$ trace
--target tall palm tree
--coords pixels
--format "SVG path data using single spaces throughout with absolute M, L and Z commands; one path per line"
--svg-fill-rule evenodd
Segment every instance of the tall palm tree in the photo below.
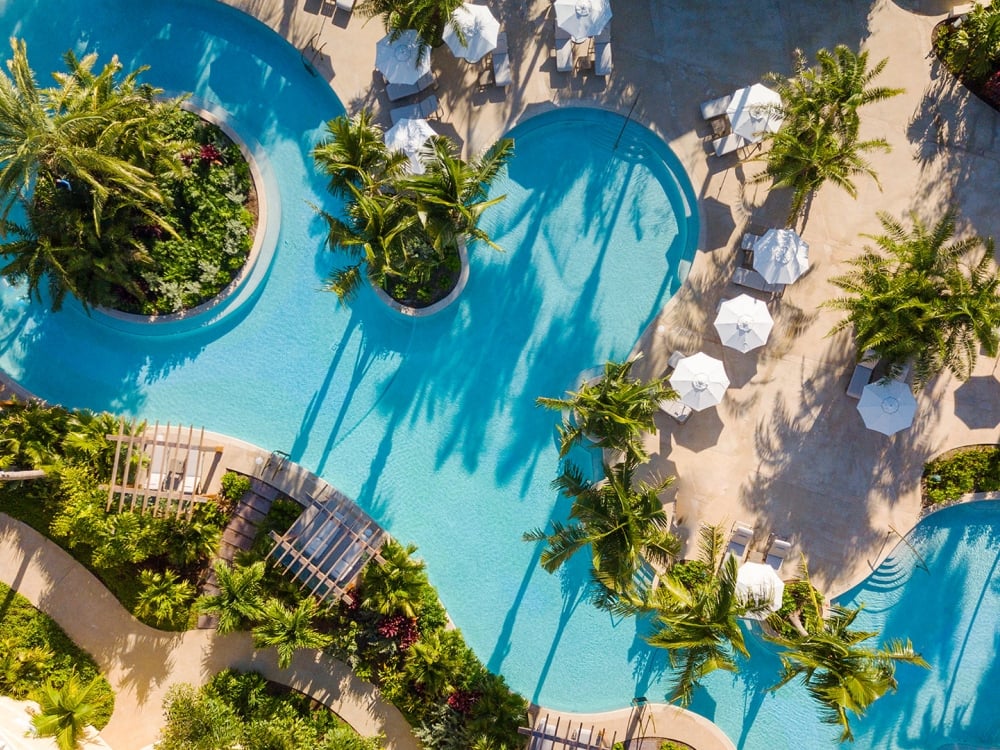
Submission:
M 851 325 L 860 352 L 873 348 L 896 372 L 908 361 L 914 364 L 914 387 L 919 388 L 942 369 L 948 369 L 960 379 L 968 378 L 981 346 L 989 356 L 996 356 L 1000 342 L 997 331 L 1000 321 L 1000 284 L 993 258 L 993 240 L 974 236 L 955 241 L 956 213 L 952 209 L 930 227 L 913 215 L 911 229 L 884 213 L 878 214 L 884 233 L 867 236 L 875 242 L 875 247 L 867 246 L 862 254 L 848 262 L 853 269 L 831 281 L 847 294 L 824 303 L 829 307 L 847 312 L 847 316 L 831 330 L 831 335 Z
M 558 428 L 560 437 L 560 456 L 565 456 L 574 445 L 587 438 L 603 449 L 621 451 L 639 461 L 649 460 L 642 439 L 643 433 L 657 431 L 654 419 L 661 401 L 678 398 L 665 377 L 642 381 L 630 375 L 636 359 L 621 362 L 609 361 L 605 363 L 602 377 L 592 382 L 584 382 L 577 391 L 570 391 L 565 398 L 538 397 L 535 404 L 551 409 L 567 412 L 567 416 Z
M 350 198 L 352 194 L 347 185 L 352 185 L 366 192 L 379 189 L 388 182 L 402 175 L 409 158 L 400 151 L 389 151 L 385 144 L 383 131 L 374 121 L 370 111 L 363 109 L 351 118 L 345 114 L 326 123 L 327 135 L 313 150 L 312 155 L 317 168 L 329 177 L 328 190 L 340 198 Z
M 265 566 L 262 560 L 246 566 L 230 566 L 220 560 L 214 567 L 219 594 L 201 597 L 197 604 L 198 610 L 205 613 L 216 614 L 219 619 L 217 629 L 220 634 L 236 631 L 258 622 L 264 617 L 263 590 L 262 582 L 265 574 Z
M 553 520 L 551 534 L 541 528 L 524 533 L 523 540 L 533 542 L 544 541 L 547 545 L 541 554 L 540 563 L 547 572 L 554 573 L 571 557 L 585 547 L 590 546 L 593 578 L 598 585 L 594 603 L 603 608 L 638 606 L 647 593 L 636 579 L 646 559 L 665 566 L 680 552 L 680 541 L 669 531 L 669 521 L 658 495 L 674 481 L 670 476 L 654 485 L 634 481 L 635 462 L 626 461 L 611 467 L 605 466 L 606 479 L 597 484 L 584 480 L 579 467 L 566 463 L 562 474 L 552 483 L 554 487 L 573 499 L 569 525 Z
M 462 5 L 463 0 L 362 0 L 357 7 L 357 11 L 366 17 L 380 16 L 387 32 L 396 38 L 405 30 L 412 29 L 417 31 L 422 44 L 422 54 L 429 54 L 429 47 L 441 45 L 444 29 L 452 22 L 451 17 L 453 12 Z M 455 27 L 459 36 L 464 42 L 462 29 Z
M 312 624 L 319 610 L 317 602 L 311 597 L 306 597 L 293 609 L 288 609 L 279 600 L 271 599 L 264 604 L 262 621 L 252 630 L 255 647 L 260 648 L 274 647 L 278 656 L 278 666 L 283 669 L 288 668 L 295 652 L 300 649 L 322 649 L 331 642 L 331 638 L 315 629 Z
M 32 725 L 36 734 L 43 737 L 54 737 L 59 750 L 76 750 L 83 746 L 87 728 L 107 701 L 108 696 L 101 691 L 102 677 L 96 676 L 88 684 L 83 684 L 74 672 L 62 686 L 58 687 L 49 682 L 37 692 L 36 699 L 40 706 L 40 711 L 32 717 Z
M 879 633 L 849 629 L 862 608 L 849 609 L 834 606 L 831 616 L 818 618 L 823 627 L 810 633 L 790 638 L 772 635 L 768 639 L 786 649 L 780 655 L 783 666 L 782 678 L 771 690 L 775 690 L 799 677 L 811 696 L 821 707 L 823 721 L 841 727 L 841 742 L 854 740 L 850 725 L 850 715 L 862 716 L 871 704 L 887 692 L 896 689 L 895 668 L 898 662 L 928 667 L 923 658 L 913 650 L 910 641 L 895 640 L 878 649 L 861 646 L 864 642 L 876 637 Z
M 501 139 L 481 156 L 468 161 L 461 158 L 454 142 L 442 135 L 428 139 L 419 156 L 426 169 L 423 174 L 409 176 L 399 181 L 399 189 L 412 192 L 424 231 L 436 251 L 441 254 L 455 247 L 459 238 L 467 237 L 484 242 L 495 249 L 500 249 L 478 225 L 482 214 L 489 208 L 503 201 L 505 194 L 489 200 L 488 190 L 500 171 L 513 155 L 514 143 L 512 139 Z
M 403 546 L 397 542 L 391 540 L 381 548 L 380 555 L 384 562 L 380 563 L 374 561 L 366 567 L 361 584 L 362 606 L 384 615 L 402 614 L 409 618 L 415 618 L 419 615 L 422 597 L 428 586 L 424 571 L 425 563 L 412 557 L 418 548 L 414 545 Z
M 704 582 L 689 588 L 670 572 L 660 579 L 660 584 L 652 594 L 650 602 L 656 613 L 657 632 L 647 638 L 648 644 L 667 650 L 672 666 L 681 666 L 673 681 L 671 699 L 685 706 L 690 703 L 694 689 L 703 677 L 716 670 L 737 671 L 737 656 L 748 658 L 740 617 L 763 608 L 764 604 L 740 599 L 736 590 L 738 563 L 733 555 L 724 555 L 724 538 L 719 526 L 702 526 L 699 544 L 700 559 L 713 571 Z

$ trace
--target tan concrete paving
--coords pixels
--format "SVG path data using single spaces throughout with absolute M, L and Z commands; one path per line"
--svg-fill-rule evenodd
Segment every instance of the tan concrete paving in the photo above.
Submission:
M 0 513 L 0 579 L 57 622 L 73 640 L 93 656 L 116 692 L 116 706 L 111 720 L 100 736 L 116 750 L 137 750 L 152 743 L 163 723 L 162 701 L 171 686 L 182 682 L 200 686 L 225 667 L 259 671 L 267 678 L 292 687 L 322 702 L 365 736 L 386 735 L 388 748 L 415 750 L 420 747 L 398 709 L 382 700 L 375 687 L 357 678 L 347 666 L 316 651 L 297 652 L 288 670 L 279 670 L 273 650 L 256 652 L 247 633 L 219 636 L 213 629 L 168 633 L 145 626 L 124 610 L 103 584 L 57 546 L 23 524 Z

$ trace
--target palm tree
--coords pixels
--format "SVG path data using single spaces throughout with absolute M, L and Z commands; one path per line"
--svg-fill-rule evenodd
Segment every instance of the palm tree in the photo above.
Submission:
M 435 630 L 423 635 L 408 651 L 405 669 L 407 676 L 416 684 L 421 686 L 423 694 L 432 700 L 455 690 L 455 681 L 457 677 L 463 677 L 462 668 L 468 661 L 468 650 L 457 631 Z
M 384 615 L 401 614 L 409 618 L 418 618 L 421 606 L 421 600 L 428 586 L 424 571 L 425 563 L 412 557 L 417 550 L 416 546 L 411 544 L 404 547 L 391 539 L 380 549 L 381 563 L 374 561 L 366 567 L 361 584 L 362 606 Z
M 288 668 L 295 652 L 300 649 L 321 649 L 328 645 L 332 639 L 314 628 L 312 624 L 319 608 L 315 599 L 308 597 L 300 601 L 295 609 L 289 609 L 276 599 L 269 600 L 264 604 L 262 621 L 253 630 L 253 639 L 256 648 L 274 647 L 277 651 L 279 668 Z
M 703 677 L 718 669 L 733 672 L 737 671 L 737 655 L 748 658 L 740 618 L 763 607 L 763 603 L 741 600 L 736 591 L 738 564 L 734 555 L 724 555 L 724 538 L 719 526 L 703 526 L 700 533 L 699 546 L 700 558 L 713 572 L 704 582 L 689 588 L 670 572 L 660 579 L 660 584 L 652 594 L 650 602 L 656 612 L 657 631 L 646 639 L 649 644 L 667 650 L 673 666 L 680 665 L 680 670 L 675 677 L 670 698 L 685 706 L 690 703 L 694 689 Z
M 10 402 L 5 407 L 0 425 L 0 467 L 5 468 L 37 469 L 48 470 L 58 465 L 61 460 L 60 442 L 67 429 L 70 417 L 68 412 L 61 407 L 49 407 L 37 401 Z
M 140 574 L 140 584 L 142 588 L 136 602 L 135 613 L 140 619 L 149 620 L 158 625 L 169 625 L 175 623 L 180 615 L 187 612 L 187 607 L 196 594 L 191 582 L 178 579 L 177 575 L 170 571 L 160 572 L 143 569 Z
M 12 695 L 40 678 L 48 668 L 56 655 L 45 646 L 26 646 L 13 637 L 0 638 L 0 690 L 5 694 Z
M 559 429 L 560 441 L 560 456 L 565 456 L 575 444 L 588 437 L 600 448 L 621 451 L 639 461 L 649 460 L 642 439 L 643 433 L 657 431 L 654 419 L 661 401 L 679 398 L 665 377 L 644 381 L 631 377 L 631 371 L 636 359 L 621 362 L 609 361 L 605 363 L 603 376 L 595 381 L 585 381 L 577 391 L 571 391 L 562 399 L 538 397 L 535 404 L 551 409 L 569 412 Z
M 872 348 L 887 362 L 893 373 L 912 360 L 914 367 L 913 387 L 918 388 L 943 369 L 948 369 L 960 379 L 968 379 L 980 346 L 994 358 L 1000 345 L 997 329 L 1000 324 L 1000 283 L 993 260 L 993 241 L 976 236 L 954 241 L 956 214 L 952 209 L 930 228 L 914 215 L 910 230 L 884 212 L 878 215 L 885 233 L 867 236 L 876 243 L 850 262 L 853 270 L 831 281 L 847 294 L 826 302 L 826 306 L 847 312 L 847 317 L 832 329 L 831 335 L 852 325 L 859 352 Z
M 799 677 L 814 700 L 821 705 L 823 722 L 841 727 L 840 742 L 853 740 L 849 715 L 862 716 L 870 705 L 887 692 L 896 689 L 895 666 L 899 662 L 928 667 L 923 658 L 913 650 L 910 641 L 893 640 L 883 648 L 875 649 L 860 646 L 863 642 L 878 636 L 877 632 L 849 630 L 862 608 L 848 609 L 834 606 L 831 616 L 817 618 L 823 626 L 814 632 L 793 637 L 769 636 L 770 640 L 786 649 L 780 655 L 783 666 L 782 678 L 771 690 L 777 689 Z
M 645 593 L 636 578 L 646 559 L 665 566 L 680 552 L 680 542 L 669 530 L 669 521 L 658 495 L 672 483 L 674 477 L 667 477 L 654 486 L 641 481 L 633 485 L 634 462 L 626 461 L 605 469 L 606 479 L 597 484 L 584 480 L 578 467 L 567 463 L 562 474 L 552 483 L 554 487 L 573 499 L 569 525 L 553 520 L 551 534 L 540 528 L 524 533 L 523 540 L 532 542 L 543 541 L 547 543 L 539 562 L 547 572 L 554 573 L 571 557 L 586 546 L 591 546 L 592 575 L 598 587 L 594 603 L 603 608 L 636 606 L 644 599 Z
M 443 135 L 430 138 L 419 155 L 426 169 L 423 174 L 410 176 L 400 180 L 398 187 L 403 191 L 411 191 L 426 235 L 439 255 L 443 255 L 457 246 L 458 239 L 467 237 L 484 242 L 495 249 L 499 249 L 486 233 L 477 226 L 484 211 L 503 201 L 506 194 L 489 200 L 488 190 L 500 171 L 513 155 L 514 143 L 512 139 L 501 139 L 479 158 L 468 161 L 462 159 L 455 144 Z
M 198 610 L 205 613 L 216 614 L 219 618 L 217 629 L 220 634 L 236 631 L 258 622 L 264 617 L 263 594 L 262 582 L 265 574 L 265 565 L 262 560 L 246 566 L 230 566 L 220 560 L 214 567 L 219 594 L 201 597 L 197 604 Z
M 380 16 L 387 32 L 395 39 L 405 30 L 412 29 L 417 31 L 422 44 L 422 54 L 428 54 L 429 47 L 441 45 L 444 29 L 451 23 L 451 14 L 462 5 L 463 0 L 362 0 L 357 7 L 357 11 L 366 17 Z M 464 40 L 462 30 L 456 27 L 459 38 Z
M 40 712 L 32 716 L 32 725 L 36 734 L 42 737 L 54 737 L 59 750 L 75 750 L 83 746 L 87 728 L 107 701 L 108 696 L 101 692 L 102 677 L 96 676 L 86 685 L 82 684 L 75 672 L 62 686 L 56 687 L 51 681 L 38 691 L 36 699 L 40 706 Z
M 332 194 L 342 198 L 349 198 L 353 195 L 347 186 L 351 185 L 365 192 L 371 192 L 402 175 L 409 158 L 400 151 L 389 151 L 385 144 L 383 131 L 373 120 L 371 112 L 363 109 L 352 117 L 344 115 L 331 120 L 326 124 L 327 136 L 313 150 L 312 154 L 314 162 L 319 170 L 329 177 L 328 189 Z

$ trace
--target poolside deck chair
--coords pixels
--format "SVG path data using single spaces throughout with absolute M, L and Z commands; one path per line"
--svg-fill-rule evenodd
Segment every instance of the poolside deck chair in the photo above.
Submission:
M 161 490 L 163 485 L 166 462 L 166 436 L 163 434 L 158 434 L 155 439 L 150 458 L 149 470 L 145 484 L 145 488 L 151 490 Z M 161 445 L 160 441 L 165 441 Z
M 539 733 L 534 736 L 530 746 L 530 750 L 554 750 L 557 729 L 556 725 L 541 722 L 536 724 L 535 731 Z
M 611 21 L 608 21 L 599 34 L 594 37 L 595 43 L 605 43 L 611 41 Z
M 347 12 L 348 14 L 352 13 L 355 1 L 356 0 L 336 0 L 336 10 L 342 10 Z
M 763 277 L 756 271 L 741 266 L 734 269 L 732 280 L 733 284 L 768 293 L 775 296 L 781 296 L 784 291 L 785 285 L 781 284 L 774 284 L 766 282 Z
M 874 371 L 878 363 L 878 355 L 872 350 L 868 350 L 863 354 L 861 359 L 856 365 L 846 391 L 847 396 L 854 399 L 860 399 L 864 388 L 871 380 Z
M 407 84 L 387 83 L 385 88 L 388 97 L 390 101 L 394 101 L 420 93 L 430 87 L 435 85 L 435 79 L 432 72 L 428 72 L 422 76 L 414 84 Z
M 765 562 L 777 572 L 780 572 L 783 563 L 788 555 L 792 545 L 787 541 L 776 538 L 772 540 L 766 555 Z
M 497 46 L 493 53 L 491 62 L 493 74 L 493 82 L 495 86 L 504 88 L 510 85 L 512 81 L 509 58 L 506 32 L 500 32 L 497 37 Z
M 613 69 L 613 62 L 611 44 L 610 42 L 600 42 L 595 44 L 594 53 L 594 71 L 596 75 L 602 76 L 606 76 L 610 75 Z
M 200 469 L 200 452 L 197 447 L 191 446 L 188 450 L 187 457 L 185 462 L 184 477 L 182 489 L 183 493 L 188 494 L 193 494 L 197 492 L 201 482 Z
M 757 240 L 761 239 L 759 235 L 747 232 L 742 236 L 740 247 L 744 250 L 752 250 Z
M 738 523 L 734 525 L 727 548 L 727 553 L 736 557 L 738 562 L 742 562 L 746 557 L 754 532 L 752 526 Z
M 691 408 L 678 399 L 669 399 L 658 402 L 658 409 L 672 418 L 680 424 L 686 423 L 693 411 Z
M 749 144 L 747 140 L 735 133 L 731 133 L 716 140 L 712 141 L 715 155 L 719 157 L 727 155 Z
M 707 121 L 725 116 L 728 107 L 732 99 L 732 95 L 727 95 L 709 101 L 703 102 L 700 106 L 702 118 Z
M 556 72 L 570 72 L 573 68 L 573 44 L 570 38 L 561 39 L 557 38 L 555 44 Z
M 396 124 L 399 120 L 409 118 L 428 118 L 436 114 L 439 106 L 438 100 L 435 95 L 432 95 L 419 102 L 395 108 L 390 111 L 390 117 L 393 124 Z

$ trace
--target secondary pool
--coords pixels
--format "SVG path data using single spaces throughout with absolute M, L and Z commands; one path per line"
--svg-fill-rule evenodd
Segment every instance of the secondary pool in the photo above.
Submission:
M 537 567 L 538 547 L 520 542 L 522 532 L 568 512 L 548 486 L 558 469 L 553 414 L 534 407 L 535 396 L 561 394 L 585 370 L 611 357 L 622 358 L 686 275 L 697 239 L 696 199 L 674 155 L 652 133 L 609 112 L 576 109 L 548 112 L 516 126 L 517 155 L 492 191 L 510 196 L 483 223 L 505 252 L 473 247 L 471 280 L 459 301 L 441 314 L 417 321 L 393 314 L 367 292 L 348 310 L 319 288 L 336 259 L 322 247 L 322 228 L 307 203 L 332 205 L 307 156 L 326 120 L 344 111 L 324 81 L 309 75 L 295 50 L 253 20 L 221 4 L 192 0 L 136 7 L 121 0 L 68 0 L 53 8 L 36 0 L 11 0 L 0 7 L 0 26 L 28 40 L 29 58 L 42 80 L 67 48 L 119 55 L 128 68 L 149 63 L 148 80 L 170 91 L 186 91 L 231 113 L 231 124 L 244 138 L 261 146 L 280 195 L 281 225 L 276 252 L 258 296 L 209 326 L 148 336 L 85 315 L 73 304 L 54 316 L 8 287 L 0 288 L 0 366 L 41 397 L 67 404 L 205 426 L 290 455 L 353 497 L 399 538 L 417 543 L 446 605 L 478 655 L 531 700 L 556 708 L 585 711 L 624 707 L 637 693 L 660 699 L 667 689 L 665 656 L 644 646 L 641 622 L 615 622 L 586 603 L 586 562 L 581 560 L 556 577 Z M 965 621 L 916 630 L 913 613 L 926 613 L 932 596 L 901 556 L 898 581 L 887 567 L 883 584 L 896 609 L 880 603 L 879 579 L 851 595 L 870 602 L 865 618 L 883 618 L 888 635 L 906 633 L 931 658 L 962 666 L 960 679 L 903 668 L 900 695 L 880 703 L 860 728 L 858 747 L 930 747 L 923 738 L 996 733 L 970 696 L 986 695 L 991 665 L 968 671 L 971 655 L 949 639 Z M 752 635 L 753 667 L 741 677 L 714 676 L 692 708 L 716 720 L 741 747 L 759 749 L 830 747 L 835 742 L 800 689 L 766 694 L 777 672 L 777 658 Z M 954 535 L 971 524 L 990 528 L 997 511 L 977 506 L 984 518 L 942 515 L 921 528 L 947 570 L 936 590 L 942 610 L 956 617 L 978 585 L 961 565 L 979 571 L 984 535 L 967 544 Z M 992 623 L 997 613 L 987 597 L 978 617 Z M 588 464 L 592 458 L 581 450 L 573 458 Z M 901 706 L 914 713 L 894 720 Z

